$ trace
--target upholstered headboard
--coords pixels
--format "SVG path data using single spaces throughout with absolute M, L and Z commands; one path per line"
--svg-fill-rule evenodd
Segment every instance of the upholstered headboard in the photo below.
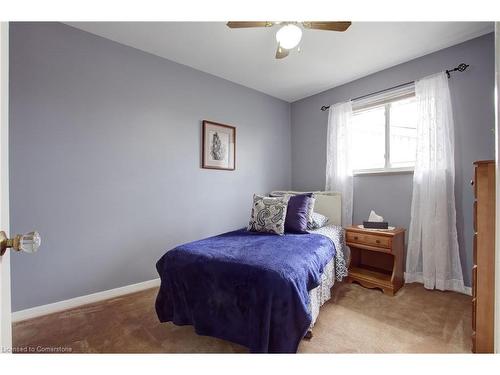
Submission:
M 341 195 L 339 192 L 325 191 L 317 191 L 313 192 L 316 200 L 315 203 L 314 211 L 326 216 L 329 218 L 329 224 L 341 225 Z M 300 194 L 305 192 L 289 191 L 274 191 L 270 194 Z

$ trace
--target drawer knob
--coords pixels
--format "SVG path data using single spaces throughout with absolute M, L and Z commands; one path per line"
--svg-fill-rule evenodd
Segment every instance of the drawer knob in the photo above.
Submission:
M 354 236 L 354 239 L 357 240 L 358 240 L 358 236 Z
M 471 186 L 474 186 L 474 180 L 471 180 L 470 182 Z
M 380 240 L 377 239 L 376 242 L 378 245 L 380 242 Z

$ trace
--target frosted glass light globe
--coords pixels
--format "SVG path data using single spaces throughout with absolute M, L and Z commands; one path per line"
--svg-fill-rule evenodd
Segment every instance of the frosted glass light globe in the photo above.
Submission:
M 300 41 L 302 36 L 302 32 L 301 28 L 293 24 L 289 24 L 282 27 L 277 31 L 276 35 L 276 39 L 280 46 L 286 49 L 291 49 L 297 46 Z

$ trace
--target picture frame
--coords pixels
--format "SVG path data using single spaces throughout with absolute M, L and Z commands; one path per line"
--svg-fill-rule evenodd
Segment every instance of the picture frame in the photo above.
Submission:
M 229 170 L 235 170 L 236 146 L 236 127 L 207 120 L 202 120 L 202 168 L 208 169 Z

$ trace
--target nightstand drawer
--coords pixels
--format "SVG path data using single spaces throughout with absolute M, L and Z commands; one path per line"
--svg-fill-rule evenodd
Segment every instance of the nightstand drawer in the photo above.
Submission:
M 389 237 L 373 235 L 369 234 L 352 232 L 347 231 L 347 242 L 365 244 L 378 247 L 387 248 L 391 248 L 391 240 Z

